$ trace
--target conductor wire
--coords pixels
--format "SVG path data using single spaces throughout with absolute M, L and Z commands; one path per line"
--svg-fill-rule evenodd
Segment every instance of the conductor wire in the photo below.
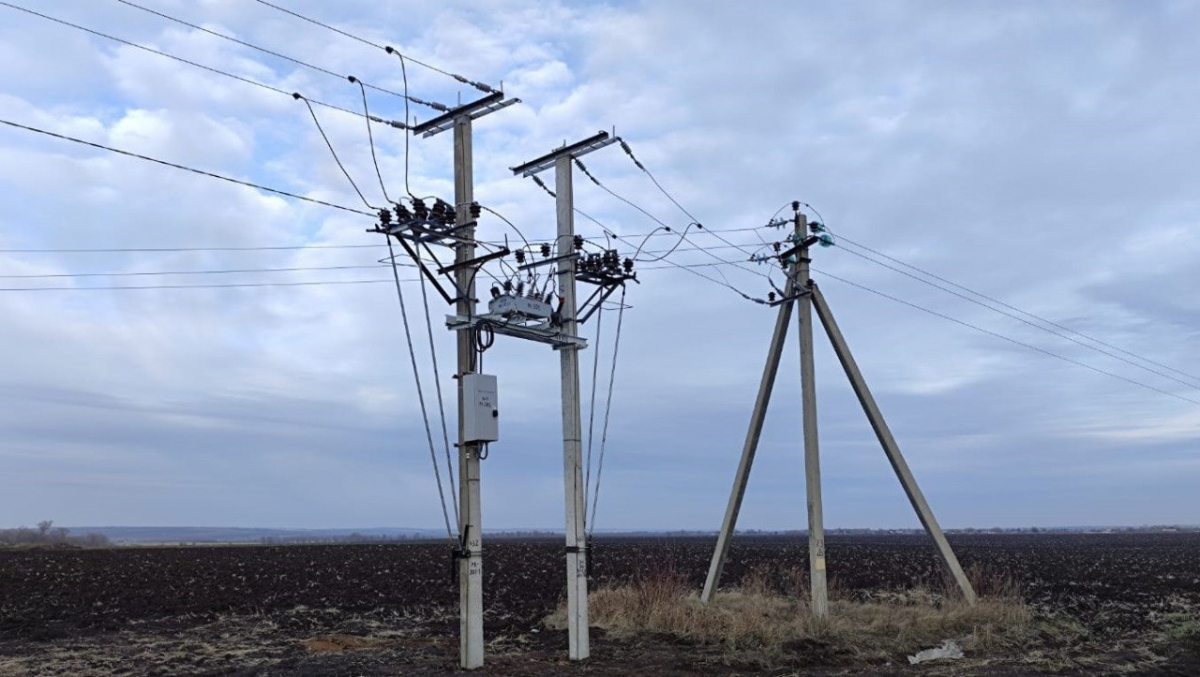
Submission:
M 326 134 L 310 103 L 307 98 L 298 93 L 293 93 L 293 97 L 304 102 L 309 111 L 316 126 L 332 155 L 335 162 L 347 179 L 364 204 L 370 209 L 377 209 L 369 203 L 339 158 L 330 140 Z
M 432 462 L 448 538 L 454 544 L 455 538 L 452 530 L 439 468 L 436 456 L 435 446 L 424 397 L 419 370 L 415 354 L 415 349 L 411 334 L 404 297 L 398 273 L 398 267 L 393 264 L 393 275 L 400 306 L 407 345 L 414 377 Z M 388 247 L 394 263 L 394 251 L 392 247 L 390 237 L 388 237 Z

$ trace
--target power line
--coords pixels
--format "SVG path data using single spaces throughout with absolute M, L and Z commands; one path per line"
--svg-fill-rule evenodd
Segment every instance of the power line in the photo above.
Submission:
M 292 282 L 232 283 L 225 284 L 165 285 L 113 286 L 73 287 L 20 287 L 0 288 L 0 292 L 78 291 L 146 290 L 159 289 L 194 289 L 227 288 L 280 287 L 320 286 L 333 285 L 359 285 L 385 283 L 391 283 L 391 279 L 373 279 L 371 280 L 335 280 Z M 401 282 L 417 282 L 417 279 L 408 279 Z
M 313 121 L 326 144 L 335 162 L 354 190 L 368 209 L 376 209 L 365 197 L 339 158 L 329 138 L 326 134 L 309 100 L 299 93 L 293 93 L 293 98 L 304 102 L 311 115 Z M 373 142 L 372 144 L 372 153 L 374 157 Z M 382 188 L 382 177 L 380 177 L 380 183 Z
M 677 207 L 695 223 L 700 221 L 685 208 L 663 187 L 649 170 L 637 159 L 628 143 L 623 139 L 619 139 L 619 143 L 626 154 L 629 156 L 633 163 L 647 175 L 658 189 Z
M 1200 400 L 1195 400 L 1094 366 L 984 328 L 903 299 L 814 268 L 813 271 L 892 301 L 899 303 L 951 322 L 1060 360 L 1123 381 L 1127 383 L 1190 403 L 1200 405 Z
M 1 124 L 80 144 L 139 159 L 240 185 L 281 195 L 288 197 L 345 211 L 375 217 L 374 213 L 347 207 L 246 181 L 170 162 L 92 142 L 7 120 L 0 119 Z M 6 4 L 1 0 L 0 4 Z
M 1169 374 L 1141 364 L 1120 355 L 1086 343 L 1069 335 L 1041 325 L 1008 311 L 997 308 L 972 297 L 900 269 L 861 253 L 848 249 L 842 249 L 846 252 L 915 280 L 992 311 L 1081 346 L 1148 372 L 1168 379 L 1189 387 L 1196 388 L 1196 384 L 1174 377 Z
M 385 235 L 391 257 L 393 277 L 398 298 L 405 335 L 425 430 L 434 471 L 448 538 L 453 544 L 455 539 L 451 525 L 434 444 L 433 436 L 425 401 L 421 379 L 406 309 L 406 305 L 396 264 L 394 251 L 392 247 L 390 237 Z
M 384 244 L 366 245 L 332 245 L 312 244 L 306 245 L 236 247 L 184 247 L 170 248 L 166 247 L 152 248 L 78 248 L 64 249 L 42 248 L 20 249 L 0 249 L 0 253 L 160 253 L 183 252 L 212 252 L 275 251 L 321 249 L 348 249 L 371 248 L 385 248 Z
M 91 277 L 164 276 L 185 275 L 235 274 L 297 272 L 308 271 L 356 270 L 387 267 L 385 264 L 300 267 L 266 268 L 189 270 L 171 271 L 132 271 L 32 274 L 0 274 L 0 279 L 45 279 Z M 397 264 L 413 267 L 413 264 Z
M 878 251 L 842 236 L 838 235 L 838 240 L 894 262 L 905 267 L 1025 316 L 1029 317 L 1063 331 L 1183 376 L 1200 381 L 1200 377 L 1142 356 L 1056 322 L 1014 306 Z M 1145 370 L 1190 386 L 1195 387 L 1194 383 L 1188 383 L 1086 344 L 1080 342 L 1073 338 L 992 307 L 953 291 L 940 286 L 850 249 L 842 248 L 847 252 L 934 287 L 1012 318 L 1119 360 L 1126 362 Z
M 32 10 L 0 0 L 1 5 L 97 36 L 199 68 L 217 74 L 227 77 L 280 94 L 291 96 L 291 92 L 242 76 L 225 71 L 142 45 Z M 314 99 L 311 103 L 331 109 L 357 116 L 361 114 L 346 108 Z
M 667 232 L 673 232 L 672 228 L 662 220 L 656 217 L 647 210 L 609 188 L 590 172 L 578 158 L 574 158 L 575 165 L 596 185 L 613 197 L 634 208 L 660 225 L 661 229 Z M 694 245 L 695 243 L 687 238 L 687 230 L 693 226 L 700 230 L 704 230 L 704 226 L 694 219 L 679 235 L 680 241 L 688 241 Z M 741 265 L 737 262 L 726 262 L 748 272 L 770 278 L 760 272 Z M 718 260 L 724 261 L 706 249 L 698 247 L 697 249 Z M 655 235 L 658 229 L 649 234 L 637 250 L 639 252 L 651 236 Z M 716 236 L 730 246 L 735 246 L 726 239 Z M 668 254 L 665 254 L 654 260 L 664 259 Z M 725 285 L 733 288 L 726 278 Z M 747 249 L 742 252 L 749 254 Z
M 387 49 L 387 47 L 297 12 L 265 0 L 255 0 L 259 3 L 349 38 L 377 49 Z M 404 58 L 426 68 L 488 93 L 493 93 L 497 90 L 483 83 L 470 80 L 464 76 L 447 71 L 438 67 L 405 55 Z M 393 51 L 399 52 L 392 47 Z
M 293 63 L 308 69 L 342 79 L 347 77 L 325 68 L 311 64 L 301 60 L 242 40 L 235 37 L 218 32 L 127 0 L 116 0 L 126 5 L 208 34 Z M 439 103 L 427 101 L 368 83 L 362 82 L 363 87 L 391 95 L 404 98 L 415 103 L 429 107 L 443 112 L 449 110 L 447 106 Z

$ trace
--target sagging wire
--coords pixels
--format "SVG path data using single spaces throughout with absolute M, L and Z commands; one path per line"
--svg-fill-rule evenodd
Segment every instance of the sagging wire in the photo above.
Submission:
M 390 237 L 385 235 L 388 245 L 389 253 L 393 262 L 393 274 L 401 311 L 406 340 L 428 443 L 448 538 L 453 546 L 457 545 L 451 524 L 436 454 L 434 441 L 428 415 L 417 361 L 403 294 Z
M 670 226 L 640 206 L 609 188 L 591 173 L 578 158 L 573 158 L 576 165 L 593 183 L 609 194 L 640 212 L 659 224 L 658 228 L 648 234 L 634 256 L 635 261 L 648 240 L 660 230 L 668 232 L 674 232 Z M 686 240 L 695 246 L 695 243 L 687 238 L 687 231 L 694 227 L 698 230 L 706 230 L 702 224 L 693 219 L 684 230 L 672 251 Z M 738 249 L 750 255 L 748 250 L 736 245 L 714 233 L 714 236 L 721 240 L 727 245 Z M 757 275 L 763 275 L 760 272 L 733 262 L 727 262 L 739 268 Z M 705 248 L 697 246 L 697 249 L 719 261 L 725 261 Z M 723 271 L 717 270 L 719 274 L 728 286 L 730 283 Z M 654 260 L 656 261 L 666 259 L 666 254 Z
M 704 274 L 686 266 L 664 258 L 665 263 L 708 281 L 731 290 L 745 300 L 762 305 L 769 305 L 767 300 L 749 295 L 731 284 L 727 280 L 723 281 Z M 635 244 L 624 237 L 617 234 L 605 224 L 594 217 L 577 208 L 573 208 L 575 212 L 598 226 L 605 234 L 631 247 L 635 247 Z M 541 180 L 534 176 L 534 182 L 553 198 L 555 194 Z M 657 228 L 645 236 L 646 239 L 656 234 L 661 228 Z M 735 265 L 735 263 L 721 260 L 721 264 Z M 668 231 L 669 227 L 664 225 Z
M 366 119 L 366 123 L 371 154 L 374 166 L 385 201 L 389 203 L 392 202 L 389 196 L 382 176 L 377 158 L 368 106 L 368 101 L 364 84 L 353 75 L 346 77 L 350 82 L 359 85 L 362 96 L 364 115 Z M 408 132 L 406 129 L 404 132 L 407 138 Z
M 389 46 L 384 48 L 387 53 L 396 55 L 399 59 L 402 71 L 403 87 L 405 98 L 405 125 L 408 126 L 411 119 L 410 114 L 410 108 L 408 104 L 408 94 L 409 88 L 405 61 L 405 57 L 398 51 Z M 409 182 L 410 166 L 410 151 L 411 129 L 406 127 L 405 134 L 405 170 L 404 174 L 405 186 L 405 190 L 411 198 L 415 198 L 411 190 Z
M 367 200 L 339 158 L 330 140 L 326 134 L 311 104 L 306 97 L 297 92 L 292 94 L 293 98 L 304 102 L 316 126 L 332 155 L 336 163 L 364 204 L 370 209 L 378 209 L 372 205 Z

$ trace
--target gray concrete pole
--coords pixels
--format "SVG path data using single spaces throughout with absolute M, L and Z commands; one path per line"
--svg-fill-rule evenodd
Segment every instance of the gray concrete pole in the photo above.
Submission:
M 923 495 L 877 405 L 844 339 L 820 290 L 813 284 L 812 289 L 812 299 L 818 315 L 824 326 L 835 351 L 870 422 L 889 460 L 924 528 L 933 541 L 945 567 L 955 580 L 969 604 L 973 606 L 976 601 L 976 594 Z
M 719 585 L 745 493 L 749 475 L 755 456 L 767 410 L 772 393 L 791 317 L 793 301 L 784 301 L 780 305 L 761 381 L 724 518 L 701 597 L 701 601 L 708 604 Z M 785 289 L 785 295 L 788 299 L 795 294 L 794 268 Z
M 459 532 L 465 536 L 466 557 L 458 561 L 460 592 L 460 662 L 462 669 L 482 668 L 484 657 L 482 571 L 482 542 L 479 444 L 465 444 L 464 416 L 464 394 L 460 377 L 458 394 L 459 452 Z M 471 117 L 463 115 L 454 120 L 454 160 L 455 194 L 457 225 L 471 222 L 470 205 L 473 201 L 473 166 Z M 458 315 L 466 317 L 475 315 L 474 281 L 469 266 L 456 271 L 456 283 L 462 294 L 456 305 Z M 475 358 L 471 331 L 458 331 L 457 336 L 457 370 L 460 375 L 472 372 Z M 474 230 L 473 226 L 461 232 L 462 239 L 456 248 L 456 263 L 462 263 L 475 257 Z
M 825 618 L 828 613 L 828 593 L 826 571 L 824 526 L 817 417 L 812 316 L 812 300 L 807 294 L 797 299 L 799 320 L 801 381 L 803 416 L 803 429 L 808 527 L 808 545 L 810 572 L 811 610 L 814 617 Z M 798 290 L 802 293 L 808 288 L 810 263 L 808 247 L 798 251 L 796 282 Z M 807 237 L 807 223 L 805 215 L 796 213 L 796 233 L 799 238 Z
M 559 348 L 561 364 L 566 544 L 569 657 L 572 661 L 586 659 L 590 654 L 588 618 L 587 557 L 585 523 L 585 490 L 583 486 L 578 346 L 565 345 Z M 566 153 L 556 158 L 557 255 L 562 256 L 574 252 L 574 241 L 572 157 Z M 569 257 L 558 264 L 558 286 L 562 301 L 561 309 L 562 335 L 573 338 L 577 336 L 575 260 Z

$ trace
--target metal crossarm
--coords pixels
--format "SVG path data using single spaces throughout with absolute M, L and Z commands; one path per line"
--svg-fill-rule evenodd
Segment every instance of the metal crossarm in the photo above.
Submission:
M 452 128 L 455 120 L 463 116 L 467 116 L 471 119 L 476 119 L 493 112 L 520 102 L 519 98 L 503 100 L 503 92 L 495 92 L 473 102 L 460 106 L 430 120 L 413 126 L 412 132 L 427 138 Z
M 610 137 L 608 132 L 601 131 L 597 134 L 574 144 L 564 146 L 536 159 L 518 166 L 510 168 L 515 175 L 526 177 L 533 176 L 547 169 L 553 167 L 558 158 L 564 155 L 576 158 L 598 150 L 619 141 L 619 137 Z

